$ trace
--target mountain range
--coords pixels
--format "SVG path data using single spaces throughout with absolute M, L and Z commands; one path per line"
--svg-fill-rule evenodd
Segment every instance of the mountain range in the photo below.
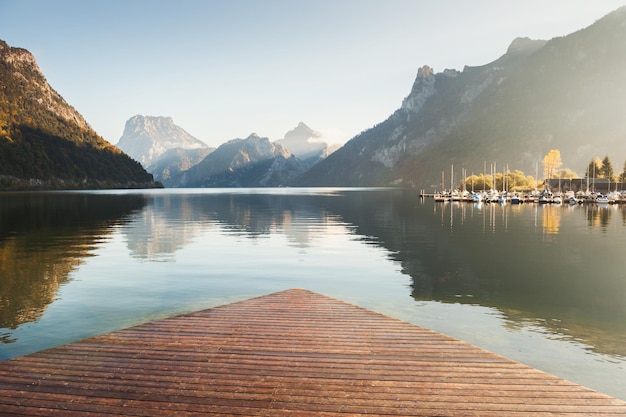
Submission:
M 0 43 L 0 189 L 55 188 L 155 187 L 154 177 L 169 187 L 334 186 L 404 186 L 428 189 L 442 187 L 442 174 L 454 166 L 457 172 L 480 173 L 493 163 L 501 169 L 521 170 L 531 175 L 537 172 L 543 158 L 551 149 L 559 149 L 564 166 L 582 175 L 592 158 L 608 156 L 619 166 L 626 160 L 626 119 L 623 108 L 626 95 L 626 7 L 622 7 L 586 28 L 569 35 L 548 40 L 515 39 L 500 58 L 486 65 L 437 72 L 427 64 L 419 68 L 413 86 L 397 110 L 386 119 L 356 136 L 334 153 L 321 139 L 319 134 L 302 123 L 275 142 L 255 134 L 243 139 L 233 139 L 213 150 L 165 117 L 135 116 L 128 121 L 117 148 L 98 136 L 79 113 L 51 88 L 29 51 Z
M 272 187 L 284 185 L 305 171 L 304 163 L 279 144 L 270 142 L 267 137 L 260 137 L 256 134 L 252 134 L 244 139 L 234 139 L 220 146 L 216 150 L 205 157 L 201 162 L 185 171 L 181 172 L 174 182 L 180 187 Z
M 398 110 L 387 119 L 350 140 L 347 144 L 301 176 L 294 184 L 304 186 L 350 186 L 397 185 L 419 187 L 423 189 L 441 187 L 441 172 L 450 172 L 450 166 L 478 173 L 493 162 L 499 167 L 508 167 L 534 174 L 544 155 L 551 149 L 559 149 L 564 166 L 582 174 L 592 158 L 608 155 L 620 165 L 626 158 L 626 117 L 623 110 L 626 93 L 626 7 L 622 7 L 586 28 L 566 36 L 546 41 L 516 38 L 502 57 L 483 66 L 436 72 L 427 65 L 419 69 L 411 91 Z
M 311 167 L 328 156 L 336 147 L 327 144 L 320 133 L 301 122 L 293 129 L 286 133 L 284 138 L 271 142 L 268 138 L 253 134 L 244 139 L 239 138 L 228 141 L 217 148 L 210 148 L 178 126 L 168 117 L 141 116 L 137 115 L 128 120 L 118 146 L 143 165 L 155 178 L 167 187 L 256 187 L 283 186 L 288 184 Z
M 49 85 L 31 53 L 24 49 L 12 47 L 0 40 L 0 190 L 22 189 L 79 188 L 140 188 L 158 186 L 151 175 L 138 163 L 98 135 L 78 112 L 72 107 Z

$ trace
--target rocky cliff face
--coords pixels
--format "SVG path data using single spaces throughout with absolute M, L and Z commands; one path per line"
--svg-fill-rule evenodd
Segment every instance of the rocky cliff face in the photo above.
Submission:
M 117 145 L 134 159 L 138 161 L 154 176 L 155 180 L 159 181 L 167 187 L 173 187 L 178 186 L 174 179 L 181 172 L 200 162 L 205 157 L 215 149 L 210 147 L 175 124 L 171 117 L 158 117 L 137 115 L 127 120 L 123 134 Z
M 410 93 L 403 101 L 401 107 L 386 120 L 352 139 L 342 148 L 318 164 L 296 181 L 296 185 L 405 185 L 423 188 L 438 187 L 441 182 L 441 172 L 454 164 L 455 168 L 481 173 L 486 162 L 534 173 L 536 165 L 550 149 L 560 149 L 564 166 L 582 173 L 592 157 L 609 155 L 620 164 L 625 159 L 626 119 L 622 110 L 626 87 L 626 48 L 622 45 L 626 35 L 626 8 L 621 8 L 585 29 L 564 37 L 546 41 L 519 38 L 513 41 L 505 54 L 494 62 L 478 67 L 467 67 L 460 71 L 448 70 L 438 73 L 428 66 L 420 68 Z
M 189 149 L 176 148 L 168 150 L 164 153 L 153 163 L 146 169 L 154 175 L 155 180 L 159 181 L 166 187 L 177 187 L 181 185 L 176 181 L 180 173 L 192 167 L 202 161 L 206 156 L 212 152 L 215 148 L 207 148 Z
M 60 96 L 47 82 L 32 55 L 24 49 L 11 47 L 0 40 L 0 189 L 146 187 L 155 186 L 153 179 L 138 163 L 96 134 L 81 115 Z
M 89 129 L 89 125 L 81 115 L 71 106 L 48 84 L 33 55 L 28 51 L 24 49 L 11 47 L 3 41 L 0 40 L 0 60 L 5 68 L 3 81 L 7 82 L 6 86 L 10 88 L 8 79 L 12 79 L 11 86 L 18 86 L 20 91 L 28 94 L 28 99 L 33 105 L 38 106 L 56 116 L 83 129 Z
M 156 163 L 161 156 L 169 150 L 174 149 L 209 149 L 208 145 L 194 137 L 182 128 L 174 124 L 173 118 L 167 117 L 158 117 L 137 115 L 127 120 L 123 134 L 117 145 L 121 149 L 133 158 L 141 163 L 146 168 Z

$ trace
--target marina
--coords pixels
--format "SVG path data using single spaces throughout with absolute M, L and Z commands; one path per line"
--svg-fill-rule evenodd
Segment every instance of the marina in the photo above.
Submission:
M 0 413 L 4 416 L 159 416 L 244 415 L 274 416 L 297 415 L 341 416 L 346 415 L 487 416 L 626 416 L 626 402 L 608 396 L 433 331 L 303 289 L 290 289 L 221 306 L 143 324 L 28 355 L 0 362 Z
M 420 198 L 432 198 L 437 202 L 458 202 L 481 203 L 502 203 L 519 204 L 526 203 L 549 204 L 626 204 L 626 192 L 613 192 L 606 194 L 592 192 L 588 193 L 578 192 L 555 193 L 545 190 L 541 192 L 521 193 L 498 192 L 492 190 L 488 192 L 475 192 L 454 190 L 450 191 L 442 191 L 431 193 L 426 193 L 423 189 L 419 194 Z
M 419 193 L 420 198 L 433 198 L 438 202 L 445 202 L 450 201 L 457 202 L 518 204 L 527 203 L 552 204 L 621 204 L 626 203 L 626 193 L 624 179 L 611 181 L 610 177 L 595 178 L 591 174 L 583 178 L 560 178 L 548 177 L 542 181 L 538 181 L 538 166 L 536 175 L 530 182 L 528 177 L 520 184 L 520 179 L 524 177 L 522 171 L 510 171 L 507 165 L 503 173 L 496 173 L 496 164 L 492 163 L 490 174 L 481 173 L 477 176 L 472 175 L 468 178 L 466 169 L 462 170 L 462 179 L 460 183 L 455 182 L 454 165 L 450 171 L 450 188 L 446 188 L 445 172 L 442 171 L 440 189 L 429 193 L 422 188 Z

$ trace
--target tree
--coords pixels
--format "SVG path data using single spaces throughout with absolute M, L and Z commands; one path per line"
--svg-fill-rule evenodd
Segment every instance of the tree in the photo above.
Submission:
M 560 170 L 556 173 L 557 177 L 557 178 L 564 179 L 570 179 L 579 178 L 577 173 L 569 169 L 565 168 L 565 169 Z
M 489 175 L 485 175 L 482 173 L 479 175 L 472 175 L 464 179 L 465 185 L 465 189 L 474 191 L 475 190 L 487 190 L 493 188 L 493 178 Z
M 614 175 L 612 164 L 607 154 L 603 160 L 602 159 L 601 175 L 605 178 L 612 180 Z
M 495 185 L 494 183 L 494 179 L 491 175 L 487 175 L 480 173 L 482 174 L 468 176 L 463 180 L 466 189 L 474 191 L 481 190 L 487 190 L 495 188 L 501 190 L 503 187 L 503 180 L 505 176 L 503 174 L 499 173 L 495 175 Z M 536 187 L 536 183 L 533 177 L 529 175 L 525 175 L 522 171 L 516 170 L 514 171 L 508 171 L 506 174 L 507 191 L 531 190 Z
M 554 177 L 556 170 L 557 169 L 562 166 L 562 162 L 561 158 L 560 151 L 555 149 L 551 149 L 543 158 L 542 164 L 544 168 L 544 174 L 545 178 L 549 179 Z
M 594 157 L 588 166 L 585 174 L 585 178 L 600 178 L 602 166 L 602 160 L 598 157 Z
M 534 177 L 525 175 L 522 171 L 518 170 L 513 171 L 507 171 L 505 178 L 499 180 L 505 180 L 506 184 L 506 190 L 514 192 L 524 190 L 531 190 L 536 187 L 536 183 Z

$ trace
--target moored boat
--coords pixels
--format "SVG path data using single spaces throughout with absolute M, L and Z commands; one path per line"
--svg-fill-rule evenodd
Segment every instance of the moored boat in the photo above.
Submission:
M 568 203 L 571 205 L 575 205 L 582 204 L 582 202 L 581 200 L 576 198 L 575 196 L 571 196 L 570 198 L 569 196 Z
M 606 196 L 600 194 L 595 198 L 595 202 L 598 204 L 609 204 L 609 198 Z
M 542 191 L 540 195 L 539 194 L 538 203 L 541 204 L 549 204 L 553 202 L 553 196 L 552 192 L 547 189 L 543 191 Z

